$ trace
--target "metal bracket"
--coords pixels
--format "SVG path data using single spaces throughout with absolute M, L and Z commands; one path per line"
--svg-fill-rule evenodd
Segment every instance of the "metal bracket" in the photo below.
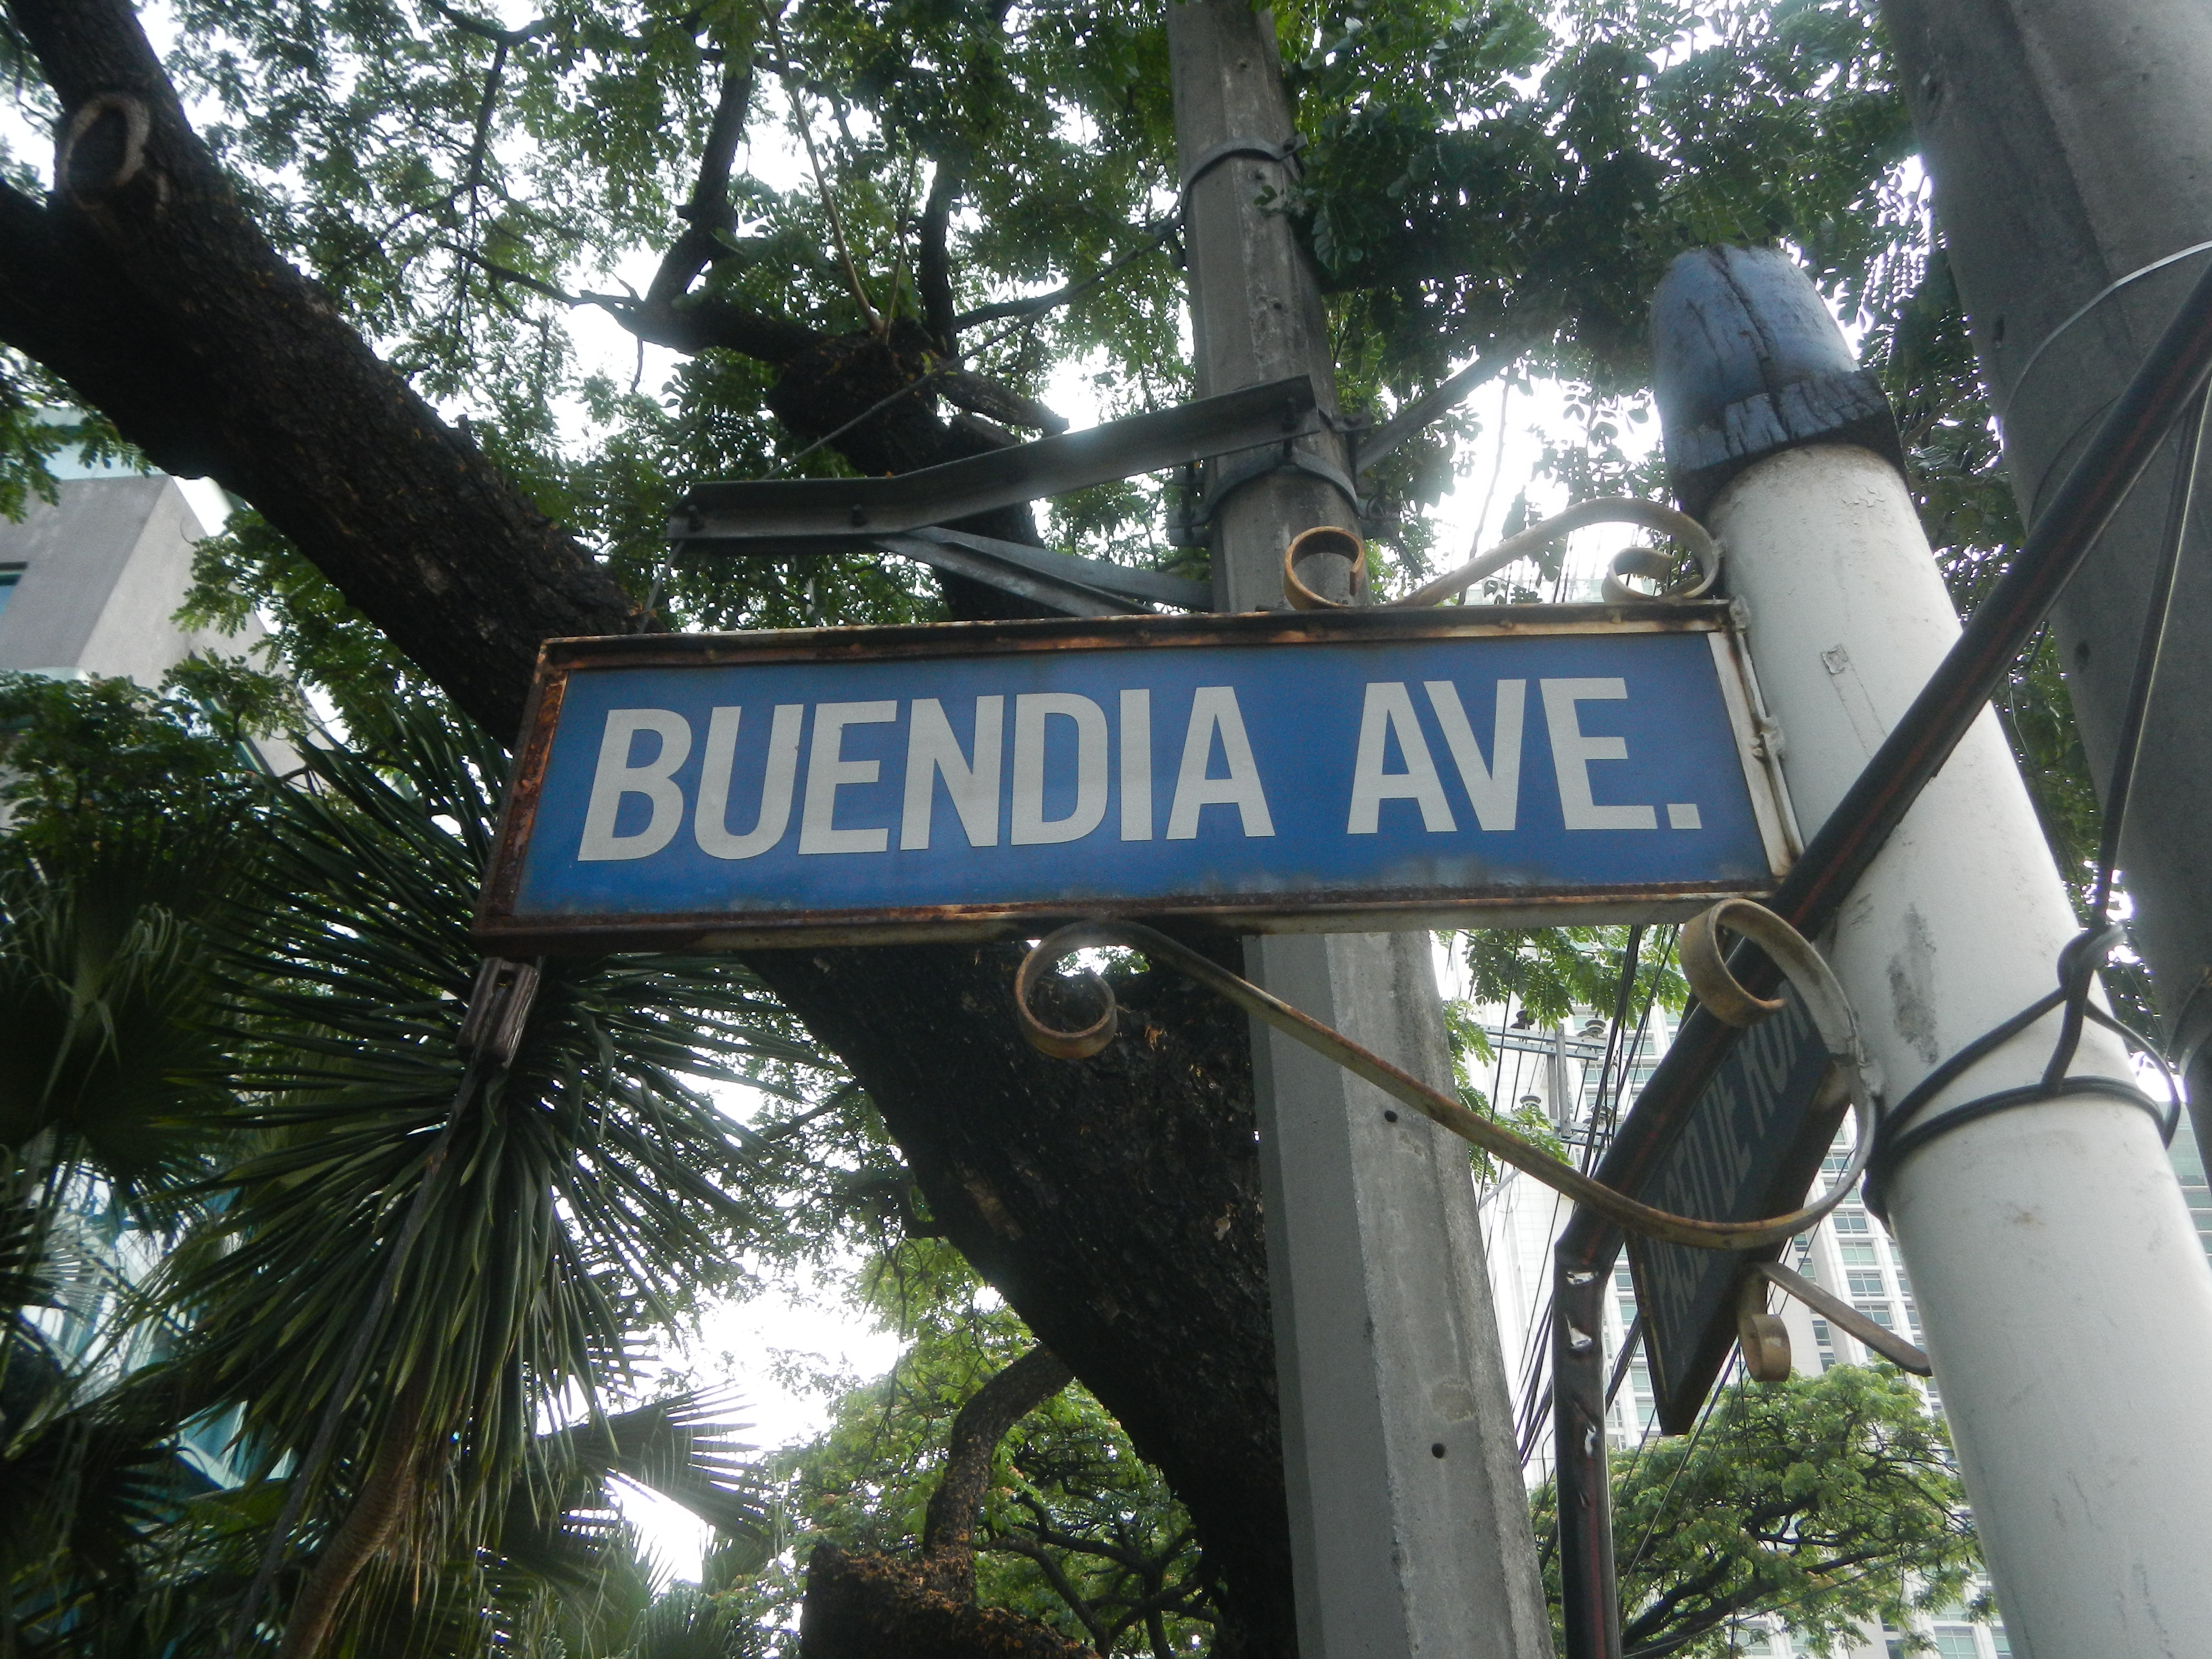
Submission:
M 455 1046 L 465 1061 L 487 1057 L 499 1071 L 506 1071 L 516 1057 L 540 979 L 540 969 L 533 963 L 493 957 L 482 959 Z
M 1210 609 L 1210 588 L 1201 581 L 933 526 L 902 533 L 763 539 L 736 550 L 751 556 L 813 556 L 842 551 L 872 551 L 906 558 L 983 583 L 1065 615 L 1091 617 L 1144 613 L 1161 605 L 1186 611 Z
M 1871 1320 L 1813 1281 L 1776 1262 L 1758 1263 L 1746 1271 L 1745 1295 L 1752 1294 L 1752 1285 L 1761 1281 L 1772 1284 L 1839 1327 L 1860 1342 L 1913 1375 L 1933 1376 L 1932 1362 L 1923 1350 Z M 1784 1352 L 1785 1376 L 1787 1351 L 1785 1337 Z M 1753 1376 L 1767 1380 L 1754 1369 Z
M 1785 1382 L 1791 1375 L 1791 1352 L 1788 1331 L 1783 1322 L 1765 1310 L 1766 1280 L 1754 1270 L 1746 1273 L 1739 1288 L 1737 1315 L 1738 1340 L 1747 1375 L 1754 1381 L 1766 1385 Z
M 691 489 L 668 523 L 667 534 L 679 552 L 758 552 L 765 543 L 842 539 L 901 533 L 950 523 L 995 509 L 1315 433 L 1322 429 L 1315 388 L 1301 375 L 906 473 L 869 478 L 739 480 L 703 483 Z
M 908 534 L 878 536 L 860 544 L 995 586 L 1064 614 L 1081 617 L 1142 613 L 1159 604 L 1193 612 L 1211 608 L 1208 585 L 1191 580 L 951 530 L 927 528 Z
M 1304 145 L 1303 135 L 1295 135 L 1279 145 L 1247 137 L 1233 137 L 1210 148 L 1195 159 L 1183 174 L 1178 196 L 1179 212 L 1188 222 L 1188 206 L 1190 190 L 1204 175 L 1223 161 L 1242 155 L 1290 166 L 1295 152 Z
M 1306 473 L 1328 484 L 1341 495 L 1364 526 L 1367 509 L 1351 477 L 1327 460 L 1301 450 L 1287 441 L 1278 453 L 1262 454 L 1227 471 L 1224 477 L 1205 483 L 1194 511 L 1177 521 L 1170 539 L 1176 545 L 1202 546 L 1221 509 L 1234 495 L 1256 480 L 1287 471 Z

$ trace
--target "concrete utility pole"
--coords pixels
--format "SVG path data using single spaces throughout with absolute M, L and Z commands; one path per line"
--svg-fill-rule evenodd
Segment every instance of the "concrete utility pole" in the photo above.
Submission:
M 2183 0 L 1882 0 L 1917 131 L 1935 183 L 1936 212 L 1991 398 L 2002 422 L 2007 462 L 2023 513 L 2030 520 L 2212 255 L 2198 252 L 2128 285 L 2054 337 L 2069 319 L 2117 280 L 2212 236 L 2212 4 Z M 2164 655 L 2120 860 L 2136 911 L 2131 925 L 2180 1048 L 2197 1049 L 2190 1080 L 2198 1148 L 2212 1151 L 2212 860 L 2203 853 L 2203 824 L 2212 821 L 2212 657 L 2185 647 Z M 2057 611 L 2057 636 L 2078 723 L 2100 794 L 2106 787 L 2164 527 L 2172 458 L 2146 476 Z M 2168 638 L 2178 646 L 2212 629 L 2212 514 L 2201 510 L 2181 568 Z
M 1301 1658 L 1535 1659 L 1551 1649 L 1466 1151 L 1453 1138 L 1319 1057 L 1255 1022 L 1253 1044 Z M 1261 190 L 1286 185 L 1291 125 L 1270 15 L 1237 0 L 1170 6 L 1170 38 L 1200 397 L 1304 373 L 1333 411 L 1334 374 L 1318 286 L 1286 220 L 1256 205 Z M 1246 971 L 1261 985 L 1449 1093 L 1454 1083 L 1426 934 L 1276 936 L 1246 940 Z M 1267 455 L 1228 457 L 1208 479 L 1215 604 L 1225 611 L 1280 610 L 1283 549 L 1295 534 L 1318 525 L 1353 526 L 1342 445 L 1328 432 L 1298 445 L 1313 470 L 1263 470 L 1223 498 L 1224 483 Z
M 2150 1114 L 2107 1095 L 2083 1094 L 2004 1110 L 1956 1127 L 1906 1157 L 1891 1177 L 1891 1222 L 1905 1258 L 1992 1577 L 2018 1659 L 2167 1659 L 2212 1651 L 2212 1278 Z M 1724 249 L 1678 259 L 1654 301 L 1658 400 L 1676 481 L 1704 474 L 1690 506 L 1724 545 L 1729 588 L 1748 605 L 1750 644 L 1765 696 L 1784 733 L 1784 767 L 1809 841 L 1960 632 L 1898 468 L 1868 448 L 1788 431 L 1786 387 L 1848 380 L 1856 364 L 1813 285 L 1782 253 Z M 1826 951 L 1856 1006 L 1893 1106 L 1943 1061 L 2053 988 L 2058 955 L 2078 928 L 1996 715 L 1985 710 L 1845 903 Z M 1970 1068 L 1921 1115 L 2040 1079 L 2060 1020 L 2055 1011 Z M 2071 1073 L 2129 1081 L 2131 1066 L 2118 1039 L 2091 1027 Z

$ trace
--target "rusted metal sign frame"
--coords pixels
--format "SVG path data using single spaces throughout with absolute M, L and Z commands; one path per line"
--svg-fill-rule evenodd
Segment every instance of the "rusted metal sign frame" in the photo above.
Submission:
M 474 936 L 485 949 L 508 956 L 644 949 L 745 949 L 1025 937 L 1084 915 L 1123 914 L 1205 920 L 1243 932 L 1352 932 L 1434 926 L 1577 925 L 1686 917 L 1724 897 L 1763 895 L 1788 867 L 1797 848 L 1778 766 L 1761 737 L 1746 658 L 1723 602 L 1661 605 L 1585 605 L 1123 617 L 550 640 L 542 647 L 494 856 L 479 902 Z M 1770 873 L 1766 879 L 1640 884 L 1613 889 L 1522 887 L 1441 902 L 1434 891 L 1182 896 L 1128 905 L 1049 899 L 1023 902 L 770 913 L 517 915 L 515 903 L 563 701 L 573 676 L 594 670 L 989 658 L 1034 653 L 1230 646 L 1258 648 L 1500 638 L 1656 634 L 1705 635 L 1711 647 L 1717 685 Z

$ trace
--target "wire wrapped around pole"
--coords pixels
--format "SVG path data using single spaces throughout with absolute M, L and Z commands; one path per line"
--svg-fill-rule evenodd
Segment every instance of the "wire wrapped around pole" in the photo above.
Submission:
M 1638 1234 L 1692 1248 L 1741 1252 L 1778 1243 L 1808 1228 L 1850 1195 L 1874 1144 L 1876 1109 L 1869 1064 L 1852 1011 L 1834 976 L 1813 947 L 1778 916 L 1747 900 L 1729 900 L 1707 913 L 1711 924 L 1739 932 L 1766 950 L 1798 991 L 1834 1062 L 1844 1070 L 1858 1124 L 1858 1148 L 1838 1182 L 1812 1205 L 1786 1214 L 1737 1222 L 1701 1220 L 1650 1206 L 1591 1177 L 1249 981 L 1155 930 L 1135 922 L 1104 918 L 1071 923 L 1042 939 L 1025 957 L 1016 976 L 1015 998 L 1020 1028 L 1032 1045 L 1056 1059 L 1079 1060 L 1098 1054 L 1115 1040 L 1118 1012 L 1110 985 L 1095 973 L 1088 975 L 1103 1012 L 1080 1030 L 1063 1030 L 1042 1021 L 1031 1009 L 1036 991 L 1061 961 L 1084 949 L 1110 945 L 1130 947 L 1176 969 L 1273 1028 L 1367 1081 L 1485 1152 Z

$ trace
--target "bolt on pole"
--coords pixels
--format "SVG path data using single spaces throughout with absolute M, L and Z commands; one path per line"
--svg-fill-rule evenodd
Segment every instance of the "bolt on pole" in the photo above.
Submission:
M 1325 1060 L 1255 1024 L 1255 1081 L 1300 1659 L 1451 1654 L 1471 1659 L 1536 1659 L 1551 1647 L 1468 1159 L 1457 1141 Z M 1269 14 L 1236 0 L 1170 6 L 1169 33 L 1199 396 L 1307 374 L 1324 410 L 1334 414 L 1334 371 L 1319 286 L 1287 219 L 1258 200 L 1291 183 L 1292 126 Z M 1453 1073 L 1427 934 L 1254 937 L 1244 941 L 1247 975 L 1272 992 L 1449 1093 Z M 1227 458 L 1209 467 L 1207 510 L 1217 609 L 1282 609 L 1281 563 L 1289 540 L 1315 526 L 1356 526 L 1346 455 L 1334 432 L 1324 429 L 1281 451 Z
M 1910 1273 L 2000 1606 L 2022 1657 L 2212 1653 L 2212 1564 L 2200 1547 L 2212 1514 L 2212 1278 L 2151 1114 L 2106 1094 L 2027 1103 L 1966 1123 L 1905 1156 L 1887 1181 L 1892 1224 Z M 1784 404 L 1790 389 L 1856 367 L 1811 282 L 1782 253 L 1727 249 L 1683 256 L 1655 298 L 1658 395 L 1670 462 L 1727 450 L 1685 500 L 1727 547 L 1729 589 L 1748 606 L 1748 645 L 1784 737 L 1784 766 L 1803 827 L 1812 832 L 1833 812 L 1961 633 L 1897 465 L 1861 443 L 1786 437 L 1752 416 Z M 1856 1005 L 1893 1104 L 1942 1062 L 2050 992 L 2077 924 L 1995 714 L 1984 708 L 1838 910 L 1829 957 Z M 1935 1098 L 1932 1111 L 2040 1079 L 2061 1021 L 2056 1010 L 1999 1046 Z M 2083 1036 L 2072 1071 L 2129 1089 L 2134 1071 L 2119 1041 L 2094 1025 Z

